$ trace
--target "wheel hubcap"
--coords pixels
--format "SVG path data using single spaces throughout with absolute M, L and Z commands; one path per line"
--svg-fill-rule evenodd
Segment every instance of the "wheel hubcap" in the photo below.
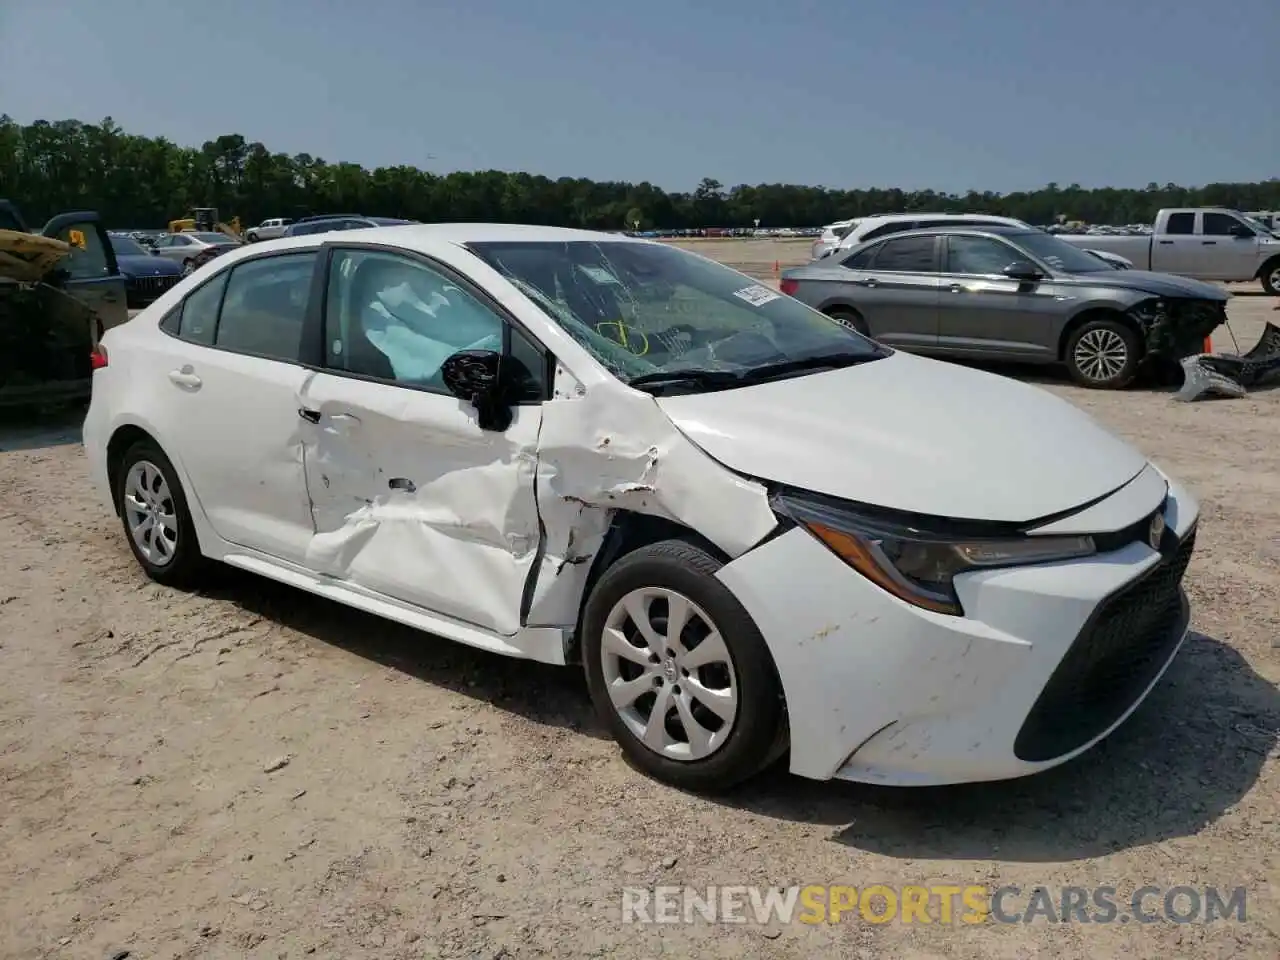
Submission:
M 178 523 L 175 504 L 166 480 L 159 468 L 147 461 L 137 461 L 130 469 L 125 482 L 123 505 L 126 522 L 133 541 L 139 552 L 147 561 L 156 566 L 165 566 L 173 560 L 178 543 Z
M 602 673 L 613 708 L 630 731 L 652 751 L 673 760 L 692 761 L 704 759 L 721 748 L 731 732 L 739 710 L 739 696 L 733 660 L 720 632 L 707 613 L 683 595 L 664 588 L 641 588 L 628 593 L 612 608 L 606 620 L 602 640 Z
M 1086 332 L 1077 342 L 1074 352 L 1074 359 L 1077 367 L 1087 378 L 1097 381 L 1106 381 L 1114 378 L 1122 372 L 1128 360 L 1128 349 L 1122 337 L 1114 331 L 1107 329 L 1096 329 Z
M 1269 277 L 1269 284 L 1273 290 L 1280 290 L 1280 268 L 1272 271 Z

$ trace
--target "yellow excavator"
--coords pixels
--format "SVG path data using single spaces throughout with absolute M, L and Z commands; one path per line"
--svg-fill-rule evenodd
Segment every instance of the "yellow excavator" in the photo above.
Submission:
M 194 208 L 189 217 L 172 220 L 168 223 L 169 233 L 196 232 L 219 232 L 238 240 L 243 240 L 240 219 L 234 216 L 229 222 L 222 222 L 219 218 L 217 208 Z

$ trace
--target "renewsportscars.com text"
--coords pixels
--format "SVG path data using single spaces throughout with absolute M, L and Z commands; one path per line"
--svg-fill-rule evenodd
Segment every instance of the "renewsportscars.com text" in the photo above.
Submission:
M 1247 893 L 1243 886 L 1227 890 L 1214 887 L 1144 886 L 1125 894 L 1113 886 L 1081 887 L 1036 887 L 965 885 L 872 885 L 859 887 L 843 885 L 811 885 L 787 887 L 736 886 L 624 888 L 622 892 L 622 922 L 648 924 L 732 923 L 831 924 L 844 922 L 928 924 L 1133 923 L 1211 923 L 1225 920 L 1245 922 Z

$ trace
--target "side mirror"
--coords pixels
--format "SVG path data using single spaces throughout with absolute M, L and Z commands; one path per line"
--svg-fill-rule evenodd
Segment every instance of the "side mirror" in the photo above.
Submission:
M 1242 224 L 1237 224 L 1231 228 L 1230 233 L 1234 238 L 1241 239 L 1253 239 L 1255 235 L 1254 231 Z
M 500 431 L 508 428 L 512 419 L 512 411 L 506 400 L 500 380 L 502 356 L 497 350 L 461 350 L 447 358 L 442 365 L 441 372 L 444 385 L 453 395 L 476 408 L 481 429 Z
M 1030 262 L 1021 260 L 1012 262 L 1002 270 L 1003 275 L 1009 278 L 1025 282 L 1035 281 L 1043 278 L 1044 276 L 1040 269 Z

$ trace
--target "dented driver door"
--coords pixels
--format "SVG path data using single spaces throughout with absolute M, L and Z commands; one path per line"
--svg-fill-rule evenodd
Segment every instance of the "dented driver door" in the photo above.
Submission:
M 307 483 L 316 530 L 307 555 L 307 567 L 395 599 L 508 636 L 518 631 L 524 589 L 537 554 L 539 531 L 534 489 L 535 453 L 541 410 L 538 406 L 520 407 L 511 426 L 502 433 L 480 430 L 471 406 L 451 397 L 321 373 L 311 379 L 300 393 Z
M 476 345 L 504 350 L 510 339 L 503 318 L 453 277 L 426 264 L 383 252 L 335 249 L 328 268 L 329 297 L 325 320 L 326 364 L 298 391 L 307 485 L 316 531 L 307 554 L 307 567 L 388 598 L 510 637 L 519 630 L 525 587 L 538 555 L 539 527 L 534 484 L 541 405 L 534 403 L 515 406 L 513 422 L 503 431 L 481 429 L 475 409 L 443 388 L 437 369 L 451 352 Z M 428 304 L 435 313 L 414 319 L 414 335 L 402 330 L 394 350 L 378 334 L 389 330 L 387 305 L 403 314 L 405 299 Z

